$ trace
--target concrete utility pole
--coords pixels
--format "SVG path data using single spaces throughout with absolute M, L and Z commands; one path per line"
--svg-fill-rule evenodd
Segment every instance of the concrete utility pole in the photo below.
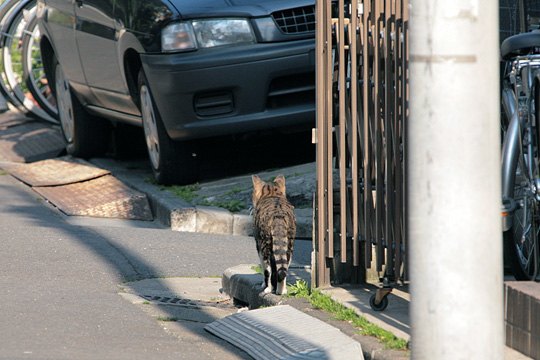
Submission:
M 410 114 L 408 132 L 409 251 L 411 279 L 412 359 L 487 359 L 492 360 L 503 359 L 504 341 L 502 244 L 500 210 L 501 206 L 500 178 L 498 1 L 462 0 L 443 1 L 431 0 L 411 0 L 410 37 Z

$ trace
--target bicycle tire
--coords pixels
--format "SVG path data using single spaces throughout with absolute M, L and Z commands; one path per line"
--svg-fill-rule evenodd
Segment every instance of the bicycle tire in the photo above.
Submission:
M 38 19 L 35 15 L 29 22 L 25 30 L 22 45 L 22 75 L 27 87 L 35 100 L 42 109 L 55 119 L 58 119 L 58 111 L 52 89 L 49 83 L 44 70 L 41 54 L 39 47 L 39 31 L 37 24 Z
M 16 11 L 17 7 L 21 2 L 18 0 L 9 0 L 3 2 L 0 6 L 0 50 L 1 50 L 4 39 L 7 33 L 6 32 L 9 25 L 9 20 L 13 12 Z M 9 88 L 7 84 L 3 69 L 3 61 L 2 57 L 3 51 L 0 51 L 0 93 L 5 99 L 8 102 L 14 107 L 22 112 L 26 112 L 26 110 L 19 101 L 13 92 Z
M 2 64 L 3 76 L 7 86 L 17 100 L 26 110 L 29 114 L 33 115 L 39 119 L 57 124 L 57 120 L 51 116 L 44 110 L 40 106 L 27 87 L 24 77 L 22 59 L 24 55 L 22 52 L 22 45 L 23 39 L 27 34 L 26 30 L 28 25 L 36 15 L 36 6 L 37 4 L 35 0 L 31 0 L 19 3 L 6 20 L 6 30 L 2 35 Z

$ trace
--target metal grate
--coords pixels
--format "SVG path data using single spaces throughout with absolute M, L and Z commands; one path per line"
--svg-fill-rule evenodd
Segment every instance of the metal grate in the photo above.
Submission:
M 308 6 L 280 11 L 272 13 L 272 17 L 283 33 L 290 34 L 294 34 L 310 32 L 315 32 L 315 6 Z
M 148 301 L 151 301 L 169 305 L 174 305 L 190 307 L 199 308 L 200 304 L 195 301 L 188 299 L 183 299 L 176 297 L 167 297 L 151 295 L 142 295 L 142 297 Z

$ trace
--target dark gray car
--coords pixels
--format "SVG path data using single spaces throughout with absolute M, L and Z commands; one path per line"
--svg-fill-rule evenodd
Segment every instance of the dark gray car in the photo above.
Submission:
M 107 148 L 112 124 L 125 123 L 143 126 L 148 150 L 156 180 L 160 183 L 186 183 L 196 180 L 195 162 L 190 145 L 196 139 L 268 129 L 309 128 L 314 125 L 314 48 L 315 8 L 313 0 L 59 0 L 39 0 L 38 13 L 41 34 L 41 49 L 47 75 L 57 98 L 60 119 L 70 155 L 88 157 L 104 152 Z

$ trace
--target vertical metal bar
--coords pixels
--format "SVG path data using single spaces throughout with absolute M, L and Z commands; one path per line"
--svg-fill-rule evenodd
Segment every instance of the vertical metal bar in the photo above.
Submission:
M 525 1 L 523 0 L 518 0 L 519 21 L 520 25 L 520 32 L 528 32 L 526 18 Z
M 364 36 L 363 53 L 363 122 L 364 152 L 363 156 L 364 182 L 364 222 L 365 232 L 364 236 L 365 240 L 365 261 L 368 268 L 371 266 L 372 256 L 372 235 L 371 214 L 372 200 L 371 177 L 371 149 L 370 126 L 370 106 L 371 90 L 370 67 L 371 66 L 369 53 L 370 51 L 370 29 L 371 25 L 370 21 L 371 13 L 371 0 L 364 0 L 363 31 Z
M 383 153 L 382 135 L 383 133 L 381 113 L 381 105 L 380 103 L 382 99 L 380 93 L 383 88 L 381 85 L 381 75 L 379 59 L 381 48 L 380 38 L 381 28 L 381 4 L 385 0 L 376 0 L 374 14 L 375 18 L 373 39 L 375 48 L 374 53 L 373 75 L 374 77 L 374 108 L 375 112 L 374 116 L 375 128 L 374 130 L 375 142 L 374 156 L 375 160 L 375 184 L 376 188 L 375 209 L 375 230 L 377 265 L 377 271 L 382 271 L 382 266 L 384 262 L 383 233 L 383 228 L 384 220 L 383 216 L 384 192 L 382 155 Z
M 326 113 L 327 147 L 326 169 L 327 185 L 327 242 L 327 258 L 334 258 L 334 232 L 333 199 L 333 168 L 332 164 L 333 158 L 333 126 L 332 95 L 334 66 L 332 36 L 332 24 L 331 1 L 325 0 L 325 12 L 326 16 L 324 20 L 324 27 L 326 34 L 326 59 L 327 63 L 326 72 Z
M 342 263 L 346 263 L 347 246 L 346 245 L 346 237 L 347 233 L 346 224 L 346 169 L 345 158 L 346 160 L 346 140 L 345 133 L 346 129 L 345 106 L 345 99 L 347 87 L 345 81 L 345 42 L 344 33 L 345 29 L 344 8 L 344 0 L 339 0 L 338 5 L 339 9 L 337 29 L 338 39 L 337 43 L 338 53 L 338 83 L 339 105 L 339 155 L 340 203 L 340 238 L 341 242 L 340 251 Z
M 325 104 L 324 97 L 324 81 L 321 76 L 324 76 L 324 57 L 320 56 L 324 53 L 324 42 L 323 25 L 324 13 L 321 6 L 323 0 L 316 0 L 316 54 L 315 58 L 316 64 L 316 152 L 317 200 L 316 198 L 317 226 L 315 242 L 316 259 L 315 270 L 315 282 L 314 287 L 318 287 L 321 282 L 322 265 L 324 265 L 324 261 L 325 223 L 325 197 L 324 193 L 325 187 L 324 169 L 325 159 L 324 122 L 324 108 Z
M 403 80 L 401 63 L 403 55 L 402 40 L 401 41 L 402 31 L 402 23 L 403 19 L 402 12 L 402 0 L 397 0 L 395 6 L 395 34 L 394 51 L 395 55 L 394 64 L 395 91 L 394 98 L 394 133 L 395 139 L 393 148 L 394 154 L 393 154 L 395 170 L 395 192 L 396 196 L 395 200 L 393 225 L 395 237 L 395 272 L 396 276 L 400 275 L 401 264 L 402 260 L 401 253 L 402 228 L 403 212 L 401 211 L 403 194 L 403 189 L 401 185 L 402 177 L 402 163 L 400 160 L 400 130 L 401 118 L 403 115 L 400 105 L 400 100 L 402 95 L 401 90 L 401 84 Z
M 403 110 L 402 131 L 403 144 L 402 148 L 403 168 L 403 180 L 402 184 L 403 188 L 403 232 L 404 236 L 403 239 L 405 251 L 405 258 L 403 274 L 405 280 L 408 280 L 408 253 L 409 249 L 408 240 L 408 225 L 406 220 L 408 217 L 408 194 L 407 190 L 408 186 L 408 144 L 407 140 L 408 136 L 409 98 L 409 80 L 408 82 L 409 68 L 409 0 L 403 0 L 403 47 L 403 77 L 402 88 L 403 96 L 401 105 Z
M 391 211 L 393 203 L 392 163 L 391 162 L 392 133 L 391 122 L 391 85 L 390 87 L 392 74 L 390 63 L 390 50 L 392 42 L 390 38 L 391 24 L 391 4 L 390 0 L 386 0 L 384 6 L 384 13 L 382 17 L 384 20 L 383 28 L 381 32 L 383 38 L 384 76 L 384 82 L 386 86 L 384 86 L 384 118 L 382 119 L 384 131 L 384 151 L 382 155 L 384 160 L 384 184 L 383 188 L 384 194 L 384 237 L 386 245 L 386 259 L 385 261 L 386 267 L 385 271 L 387 275 L 391 275 L 393 271 L 392 261 L 393 257 L 391 229 L 390 230 L 392 216 Z
M 358 15 L 358 5 L 357 0 L 351 0 L 351 21 L 349 31 L 350 36 L 351 76 L 350 90 L 351 92 L 351 130 L 352 134 L 351 138 L 352 146 L 351 166 L 352 176 L 352 226 L 353 266 L 360 266 L 359 257 L 360 256 L 359 249 L 358 223 L 359 217 L 358 210 L 358 161 L 361 161 L 358 157 L 358 143 L 357 110 L 357 87 L 358 83 L 357 68 L 357 37 Z
M 316 110 L 316 116 L 317 142 L 316 146 L 317 168 L 317 237 L 316 280 L 315 287 L 319 287 L 325 285 L 326 261 L 326 240 L 327 242 L 326 229 L 328 228 L 327 219 L 326 195 L 327 190 L 326 171 L 326 157 L 328 157 L 326 136 L 328 136 L 326 129 L 326 108 L 328 105 L 326 101 L 326 86 L 327 59 L 325 54 L 328 50 L 326 47 L 326 31 L 324 27 L 325 21 L 325 2 L 328 0 L 317 0 L 316 5 Z

